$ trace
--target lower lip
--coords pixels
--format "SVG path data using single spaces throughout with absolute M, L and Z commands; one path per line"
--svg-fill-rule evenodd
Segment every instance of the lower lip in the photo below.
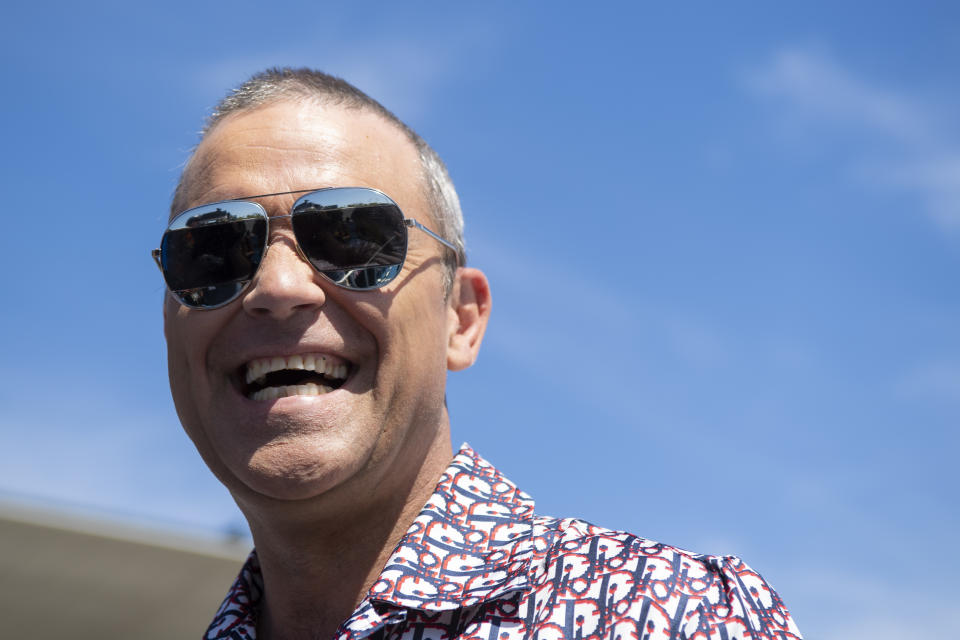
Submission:
M 282 400 L 292 399 L 315 400 L 324 397 L 337 389 L 333 389 L 326 392 L 314 394 L 292 394 L 272 399 L 266 399 L 260 400 L 247 397 L 253 402 L 268 403 L 281 401 Z
M 263 429 L 270 429 L 269 425 L 278 426 L 271 422 L 271 418 L 283 415 L 299 424 L 304 420 L 313 421 L 311 416 L 315 417 L 321 414 L 326 415 L 331 411 L 339 413 L 339 409 L 345 409 L 343 403 L 347 397 L 341 391 L 342 387 L 325 394 L 316 396 L 306 396 L 294 395 L 272 400 L 253 400 L 243 394 L 239 394 L 238 405 L 239 412 L 238 416 L 247 427 L 259 432 Z M 288 424 L 286 418 L 283 424 Z
M 239 389 L 234 387 L 235 392 L 246 402 L 259 407 L 269 407 L 281 403 L 309 403 L 321 401 L 332 395 L 336 395 L 338 391 L 344 390 L 353 378 L 352 371 L 339 387 L 325 393 L 317 395 L 298 395 L 296 394 L 268 400 L 255 400 L 249 397 Z

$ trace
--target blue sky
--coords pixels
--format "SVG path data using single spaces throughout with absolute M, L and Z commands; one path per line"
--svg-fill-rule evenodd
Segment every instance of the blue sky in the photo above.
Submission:
M 158 243 L 173 187 L 206 113 L 227 89 L 267 65 L 310 65 L 345 77 L 384 103 L 421 133 L 445 157 L 465 205 L 469 259 L 491 278 L 495 309 L 479 364 L 448 381 L 455 441 L 468 441 L 535 498 L 542 513 L 573 515 L 701 552 L 741 554 L 779 589 L 808 637 L 845 640 L 940 636 L 959 614 L 952 577 L 960 568 L 952 549 L 960 535 L 956 458 L 960 443 L 960 108 L 960 9 L 950 2 L 687 5 L 681 8 L 639 3 L 442 5 L 438 3 L 165 3 L 161 5 L 43 3 L 7 8 L 0 32 L 4 83 L 2 179 L 10 230 L 0 237 L 6 303 L 0 321 L 0 494 L 183 530 L 215 532 L 242 527 L 242 518 L 182 434 L 168 395 L 160 313 L 163 282 L 148 253 Z

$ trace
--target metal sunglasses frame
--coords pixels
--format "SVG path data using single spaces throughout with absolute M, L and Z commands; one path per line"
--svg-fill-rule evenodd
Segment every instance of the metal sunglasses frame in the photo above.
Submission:
M 403 216 L 402 210 L 391 198 L 381 191 L 368 187 L 329 187 L 317 189 L 309 189 L 245 196 L 207 203 L 186 209 L 172 217 L 171 222 L 193 210 L 233 202 L 244 202 L 256 205 L 267 224 L 267 239 L 269 239 L 270 220 L 292 218 L 294 214 L 292 210 L 289 214 L 270 216 L 260 203 L 251 201 L 256 199 L 284 195 L 308 194 L 340 190 L 361 190 L 380 195 L 389 202 L 381 204 L 392 203 Z M 349 287 L 338 282 L 315 267 L 305 254 L 298 240 L 295 244 L 298 253 L 319 275 L 333 284 L 349 291 L 368 291 L 381 288 L 394 280 L 401 270 L 406 258 L 406 241 L 405 243 L 403 259 L 396 274 L 387 281 L 370 287 Z M 415 219 L 402 217 L 403 227 L 419 229 L 452 251 L 459 266 L 461 257 L 456 246 Z M 180 303 L 192 309 L 203 310 L 211 310 L 220 308 L 234 302 L 250 285 L 260 268 L 259 264 L 251 277 L 235 295 L 226 301 L 216 305 L 204 306 L 197 306 L 185 303 L 178 294 L 167 285 L 167 288 Z M 157 248 L 150 252 L 162 274 L 161 249 Z M 264 242 L 264 255 L 270 246 L 270 242 Z M 301 196 L 294 204 L 294 208 L 305 196 Z M 163 234 L 170 230 L 169 224 Z

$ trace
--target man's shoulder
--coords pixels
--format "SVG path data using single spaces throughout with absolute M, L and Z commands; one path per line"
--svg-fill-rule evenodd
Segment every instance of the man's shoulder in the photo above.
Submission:
M 543 618 L 557 620 L 571 611 L 595 613 L 591 616 L 580 613 L 583 625 L 617 626 L 642 621 L 647 630 L 683 630 L 692 636 L 700 631 L 706 639 L 718 626 L 749 633 L 758 638 L 778 637 L 795 638 L 801 637 L 780 597 L 761 575 L 736 556 L 719 556 L 696 553 L 629 533 L 598 526 L 577 518 L 559 518 L 536 515 L 532 519 L 533 553 L 530 575 L 532 590 L 528 603 Z
M 535 514 L 531 522 L 535 548 L 540 555 L 558 557 L 588 557 L 597 568 L 622 570 L 627 562 L 636 564 L 644 560 L 654 558 L 676 564 L 689 566 L 696 565 L 715 567 L 724 563 L 743 564 L 736 556 L 714 556 L 695 552 L 656 541 L 625 531 L 598 526 L 582 519 L 570 517 L 562 518 Z
M 747 627 L 795 629 L 779 596 L 760 574 L 737 556 L 696 553 L 627 532 L 599 526 L 578 518 L 558 518 L 535 513 L 533 500 L 514 485 L 495 467 L 465 444 L 448 472 L 450 485 L 459 485 L 458 502 L 477 499 L 489 508 L 463 508 L 463 512 L 473 515 L 497 512 L 498 525 L 489 539 L 512 550 L 509 554 L 493 554 L 502 558 L 499 566 L 483 566 L 484 572 L 502 568 L 512 575 L 525 566 L 534 603 L 547 596 L 550 602 L 566 601 L 579 606 L 607 608 L 606 603 L 617 602 L 619 609 L 631 610 L 654 603 L 661 612 L 698 610 L 698 618 L 713 623 L 730 616 L 742 620 Z

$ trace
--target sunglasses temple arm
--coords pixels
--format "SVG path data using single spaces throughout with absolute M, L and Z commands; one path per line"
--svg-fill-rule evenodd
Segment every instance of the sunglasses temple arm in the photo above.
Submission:
M 157 266 L 162 273 L 163 269 L 160 259 L 160 249 L 153 249 L 151 252 L 151 256 L 152 256 Z
M 411 218 L 405 218 L 404 223 L 409 227 L 414 227 L 424 232 L 448 248 L 452 250 L 457 257 L 457 261 L 459 262 L 459 252 L 455 246 L 416 220 Z

